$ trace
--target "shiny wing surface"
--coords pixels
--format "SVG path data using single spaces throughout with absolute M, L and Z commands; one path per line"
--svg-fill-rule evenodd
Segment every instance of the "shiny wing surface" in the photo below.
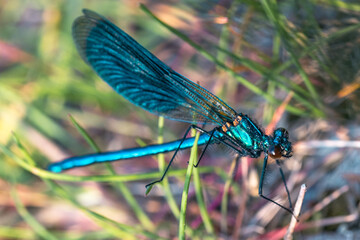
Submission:
M 226 121 L 230 121 L 235 118 L 236 112 L 224 102 L 220 99 L 197 84 L 192 82 L 183 76 L 171 69 L 127 34 L 108 20 L 94 12 L 87 10 L 83 10 L 84 15 L 76 19 L 73 25 L 73 36 L 78 50 L 82 58 L 94 69 L 96 73 L 116 91 L 121 95 L 134 104 L 152 113 L 171 119 L 194 123 L 207 123 L 222 124 Z

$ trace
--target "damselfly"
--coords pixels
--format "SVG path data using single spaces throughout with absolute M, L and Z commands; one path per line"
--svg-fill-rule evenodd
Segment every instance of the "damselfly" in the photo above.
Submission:
M 145 186 L 150 187 L 154 184 L 162 181 L 173 161 L 175 156 L 179 150 L 192 147 L 194 143 L 194 138 L 186 138 L 191 128 L 201 132 L 197 145 L 206 145 L 195 167 L 197 167 L 208 146 L 213 143 L 222 143 L 229 147 L 241 156 L 259 157 L 263 152 L 265 156 L 259 186 L 259 195 L 269 201 L 292 213 L 292 207 L 289 192 L 287 188 L 283 172 L 280 167 L 280 173 L 286 189 L 290 207 L 289 209 L 262 194 L 262 189 L 269 156 L 277 161 L 282 157 L 289 158 L 292 154 L 292 148 L 291 143 L 288 139 L 288 132 L 283 128 L 276 129 L 272 135 L 267 135 L 245 114 L 237 113 L 223 101 L 205 89 L 176 72 L 166 65 L 127 34 L 101 15 L 88 10 L 83 10 L 84 15 L 77 18 L 73 24 L 72 33 L 78 50 L 84 61 L 92 67 L 94 71 L 118 93 L 134 104 L 154 114 L 175 120 L 188 122 L 192 124 L 185 133 L 182 139 L 167 143 L 123 150 L 72 157 L 50 165 L 49 170 L 57 173 L 72 168 L 86 166 L 92 164 L 126 159 L 174 151 L 175 152 L 161 178 Z M 214 124 L 218 125 L 213 130 L 208 131 L 193 124 Z

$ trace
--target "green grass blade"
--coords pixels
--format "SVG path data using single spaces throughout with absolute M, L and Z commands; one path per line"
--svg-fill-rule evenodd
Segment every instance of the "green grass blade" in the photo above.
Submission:
M 202 218 L 206 231 L 210 234 L 215 234 L 214 228 L 209 215 L 208 212 L 206 204 L 204 200 L 203 194 L 203 190 L 201 186 L 201 183 L 199 171 L 197 167 L 193 169 L 193 172 L 194 186 L 196 197 L 200 211 L 200 214 Z
M 76 146 L 79 146 L 78 142 L 71 138 L 65 133 L 63 128 L 58 125 L 54 120 L 47 116 L 44 112 L 37 108 L 29 106 L 27 117 L 28 121 L 32 124 L 38 129 L 45 134 L 53 139 L 57 139 L 60 143 L 61 142 L 67 143 L 67 146 L 72 150 L 76 150 Z
M 26 229 L 22 227 L 16 227 L 0 226 L 0 239 L 20 239 L 20 240 L 24 239 L 29 240 L 34 240 L 38 239 L 35 233 L 30 229 Z
M 14 201 L 17 211 L 21 216 L 29 225 L 34 231 L 37 235 L 43 239 L 50 240 L 54 240 L 58 239 L 48 231 L 47 231 L 45 227 L 38 222 L 27 210 L 23 204 L 21 202 L 14 187 L 12 187 L 11 194 L 12 197 Z
M 254 84 L 248 81 L 244 78 L 238 75 L 230 68 L 223 63 L 219 61 L 207 51 L 202 47 L 194 42 L 188 37 L 179 31 L 162 21 L 153 14 L 145 5 L 141 4 L 140 7 L 142 10 L 163 26 L 180 38 L 196 49 L 198 53 L 202 54 L 204 57 L 213 62 L 219 67 L 223 69 L 233 77 L 244 86 L 256 94 L 263 97 L 270 102 L 280 106 L 281 102 L 269 94 L 265 92 L 260 88 Z M 304 114 L 304 111 L 295 107 L 288 105 L 286 109 L 294 114 L 300 115 Z
M 88 181 L 105 182 L 127 182 L 132 181 L 147 180 L 161 177 L 163 173 L 156 172 L 150 173 L 146 173 L 123 175 L 104 175 L 82 176 L 78 176 L 63 174 L 49 172 L 49 171 L 33 166 L 16 155 L 7 147 L 1 144 L 0 145 L 0 150 L 9 157 L 13 159 L 18 165 L 35 175 L 41 178 L 64 181 L 75 182 L 84 182 Z M 177 170 L 169 170 L 168 175 L 174 177 L 178 176 L 182 176 L 186 173 L 186 169 L 181 169 Z M 209 173 L 214 172 L 215 168 L 213 167 L 199 167 L 200 173 Z
M 320 109 L 323 109 L 323 107 L 319 97 L 314 87 L 300 63 L 298 59 L 292 49 L 291 44 L 292 39 L 291 38 L 287 31 L 286 24 L 284 19 L 284 15 L 280 15 L 278 12 L 277 5 L 270 1 L 266 0 L 261 0 L 262 5 L 265 12 L 270 20 L 275 26 L 277 30 L 281 37 L 282 41 L 292 60 L 293 64 L 297 67 L 298 71 L 304 82 L 312 97 L 315 101 Z
M 221 204 L 221 228 L 223 232 L 227 232 L 228 227 L 227 222 L 227 221 L 228 201 L 230 188 L 233 182 L 234 172 L 235 171 L 240 158 L 240 156 L 238 156 L 233 159 L 225 184 Z
M 44 178 L 43 180 L 50 185 L 52 190 L 65 199 L 70 201 L 74 205 L 78 208 L 86 213 L 90 217 L 106 230 L 110 232 L 116 236 L 124 236 L 124 233 L 128 233 L 127 239 L 137 239 L 132 237 L 136 234 L 139 234 L 150 237 L 154 237 L 159 238 L 159 236 L 143 230 L 140 228 L 136 228 L 128 226 L 127 225 L 118 223 L 107 218 L 101 215 L 91 211 L 77 203 L 68 193 L 59 186 L 53 182 Z M 7 148 L 1 145 L 0 144 L 0 149 L 5 153 L 17 161 L 21 165 L 29 164 L 25 161 L 21 160 Z M 31 156 L 27 152 L 25 148 L 20 149 L 28 155 L 26 156 Z M 30 169 L 35 170 L 35 166 Z M 146 228 L 148 226 L 144 225 L 142 226 Z M 115 227 L 111 225 L 117 225 Z M 49 237 L 45 239 L 50 239 Z M 30 162 L 34 162 L 33 160 Z
M 180 211 L 178 207 L 169 185 L 168 176 L 166 175 L 163 180 L 162 182 L 162 186 L 164 191 L 165 197 L 169 206 L 171 211 L 175 217 L 175 218 L 179 219 Z M 158 126 L 158 144 L 162 144 L 164 142 L 163 135 L 164 123 L 164 119 L 163 117 L 159 117 Z M 162 173 L 165 171 L 166 163 L 164 154 L 158 154 L 159 171 Z
M 95 142 L 81 125 L 77 122 L 73 116 L 69 114 L 69 117 L 72 123 L 76 128 L 77 130 L 89 145 L 91 148 L 97 152 L 101 152 L 100 148 L 98 146 Z
M 116 237 L 120 239 L 138 239 L 137 235 L 138 236 L 144 236 L 150 239 L 164 239 L 159 236 L 150 232 L 144 230 L 140 227 L 136 226 L 131 226 L 124 224 L 119 223 L 105 217 L 80 205 L 71 195 L 57 184 L 51 181 L 46 180 L 52 190 L 59 196 L 68 201 L 72 204 L 77 208 L 83 212 L 105 230 L 112 234 Z
M 188 165 L 186 173 L 184 186 L 182 196 L 180 212 L 179 225 L 178 235 L 180 240 L 186 239 L 185 238 L 186 220 L 186 212 L 188 197 L 189 190 L 191 179 L 192 174 L 195 162 L 196 162 L 197 156 L 197 144 L 200 134 L 201 133 L 197 132 L 196 135 L 193 147 L 192 147 Z
M 356 3 L 351 3 L 339 0 L 330 0 L 332 1 L 326 0 L 312 0 L 313 3 L 319 3 L 321 4 L 330 6 L 335 8 L 337 9 L 341 8 L 340 9 L 348 11 L 348 10 L 356 12 L 360 12 L 360 4 Z
M 132 194 L 131 192 L 125 184 L 126 183 L 119 182 L 117 183 L 112 183 L 115 187 L 119 189 L 128 204 L 132 209 L 138 219 L 145 228 L 149 230 L 154 230 L 155 226 L 147 215 L 142 209 L 140 205 Z M 80 126 L 74 118 L 70 115 L 70 118 L 72 122 L 75 126 L 79 132 L 93 149 L 97 152 L 101 152 L 100 148 L 99 148 L 95 142 L 89 135 L 84 128 Z M 110 163 L 106 163 L 105 165 L 110 173 L 111 174 L 115 176 L 116 174 L 115 170 L 113 168 Z
M 17 145 L 22 152 L 23 155 L 24 153 L 25 159 L 26 159 L 28 164 L 35 167 L 36 163 L 31 156 L 26 150 L 24 146 L 21 142 L 18 136 L 13 132 L 13 137 Z

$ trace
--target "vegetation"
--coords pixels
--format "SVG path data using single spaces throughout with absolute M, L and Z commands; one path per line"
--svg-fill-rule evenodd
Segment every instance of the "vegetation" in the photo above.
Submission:
M 0 2 L 0 161 L 1 239 L 167 239 L 176 237 L 191 239 L 278 239 L 283 237 L 291 218 L 290 214 L 258 197 L 258 185 L 262 159 L 237 158 L 220 146 L 215 146 L 206 153 L 198 168 L 192 168 L 192 163 L 197 161 L 197 148 L 179 154 L 168 176 L 161 185 L 156 185 L 146 197 L 144 185 L 160 177 L 171 154 L 91 166 L 58 174 L 47 172 L 46 165 L 73 155 L 127 148 L 173 140 L 182 137 L 189 124 L 161 119 L 129 103 L 106 85 L 81 59 L 77 53 L 71 35 L 71 24 L 84 7 L 93 10 L 109 18 L 171 67 L 220 97 L 236 110 L 250 115 L 269 132 L 276 126 L 288 128 L 294 147 L 294 155 L 282 164 L 294 204 L 301 185 L 305 183 L 308 187 L 303 204 L 301 215 L 294 231 L 294 237 L 311 235 L 340 237 L 345 233 L 358 234 L 359 185 L 360 173 L 359 161 L 360 63 L 360 4 L 356 1 L 325 0 L 283 1 L 266 0 L 202 1 L 145 1 L 143 6 L 131 1 L 17 1 Z M 265 194 L 287 205 L 286 194 L 276 164 L 272 164 L 266 177 Z

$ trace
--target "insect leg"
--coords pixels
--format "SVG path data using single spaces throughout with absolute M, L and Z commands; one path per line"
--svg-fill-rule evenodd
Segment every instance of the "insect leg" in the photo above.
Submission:
M 258 192 L 259 190 L 259 196 L 265 199 L 266 200 L 271 202 L 285 210 L 292 214 L 294 217 L 293 211 L 290 209 L 284 206 L 269 198 L 265 196 L 264 196 L 262 192 L 264 179 L 266 171 L 268 156 L 268 154 L 265 154 L 263 166 L 261 175 L 260 180 L 259 187 Z
M 187 135 L 191 129 L 194 129 L 202 133 L 208 134 L 210 137 L 203 152 L 202 153 L 200 158 L 195 166 L 197 167 L 207 147 L 211 142 L 211 138 L 215 138 L 224 144 L 235 150 L 237 152 L 241 154 L 244 154 L 239 149 L 232 145 L 224 141 L 224 140 L 217 136 L 214 136 L 215 132 L 218 131 L 216 128 L 210 132 L 203 129 L 195 125 L 191 125 L 186 131 L 178 147 L 175 151 L 174 154 L 168 164 L 161 178 L 146 185 L 145 187 L 148 189 L 153 185 L 162 181 L 167 173 L 176 155 L 180 149 L 182 144 L 185 140 L 187 136 Z
M 203 156 L 206 151 L 208 146 L 209 146 L 210 143 L 212 138 L 213 138 L 214 133 L 216 130 L 217 129 L 213 129 L 210 134 L 210 137 L 203 150 L 198 161 L 197 162 L 194 166 L 194 167 L 198 167 L 199 164 Z
M 169 169 L 172 163 L 175 158 L 176 155 L 180 149 L 180 148 L 182 144 L 185 140 L 187 136 L 187 135 L 192 128 L 197 129 L 197 126 L 195 125 L 191 125 L 186 131 L 178 147 L 175 151 L 165 170 L 161 178 L 146 185 L 145 187 L 148 189 L 153 185 L 157 183 L 159 183 L 163 180 Z
M 204 148 L 200 157 L 198 161 L 194 166 L 194 167 L 198 167 L 200 161 L 205 153 L 207 148 L 211 142 L 212 139 L 215 138 L 223 144 L 229 147 L 234 150 L 240 155 L 245 155 L 238 147 L 234 146 L 231 144 L 224 141 L 225 140 L 216 136 L 215 137 L 215 132 L 219 130 L 216 128 L 209 132 L 199 127 L 195 126 L 194 129 L 203 133 L 205 133 L 209 135 L 210 137 Z M 225 139 L 228 139 L 232 140 L 229 136 L 225 135 L 224 134 Z
M 277 158 L 276 161 L 277 165 L 278 165 L 282 180 L 284 184 L 286 190 L 289 203 L 290 209 L 293 209 L 290 195 L 285 179 L 284 174 L 279 161 Z

